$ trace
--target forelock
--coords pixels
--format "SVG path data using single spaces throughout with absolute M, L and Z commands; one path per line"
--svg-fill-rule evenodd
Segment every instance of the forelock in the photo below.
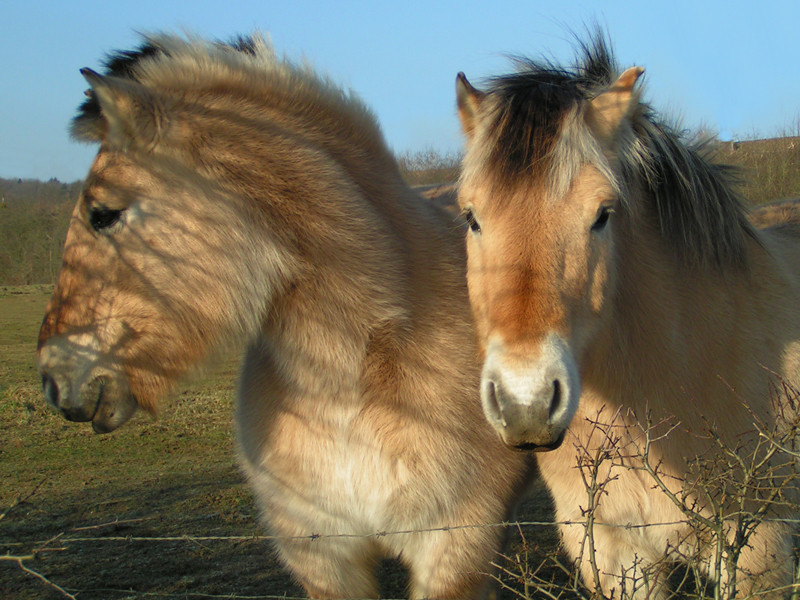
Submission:
M 490 79 L 480 109 L 481 114 L 475 142 L 470 147 L 465 166 L 467 170 L 480 171 L 481 176 L 491 175 L 492 184 L 501 197 L 521 186 L 543 186 L 559 196 L 564 194 L 583 165 L 592 164 L 605 175 L 617 190 L 621 186 L 606 155 L 586 125 L 583 117 L 587 101 L 606 89 L 616 79 L 618 72 L 611 50 L 602 35 L 598 33 L 587 42 L 579 44 L 580 55 L 574 67 L 565 69 L 551 62 L 517 58 L 513 59 L 516 69 L 513 73 Z
M 568 191 L 573 181 L 585 165 L 592 165 L 606 178 L 618 196 L 623 199 L 626 197 L 626 190 L 617 165 L 612 163 L 607 152 L 588 126 L 584 117 L 586 107 L 586 103 L 576 106 L 563 117 L 560 131 L 551 153 L 546 174 L 546 183 L 548 191 L 556 198 L 564 196 Z

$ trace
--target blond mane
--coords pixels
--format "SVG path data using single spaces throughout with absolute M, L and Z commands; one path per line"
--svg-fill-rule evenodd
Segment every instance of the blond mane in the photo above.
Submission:
M 141 84 L 164 101 L 163 106 L 177 108 L 195 103 L 211 106 L 222 103 L 227 107 L 238 109 L 244 117 L 251 111 L 260 114 L 270 110 L 280 114 L 283 122 L 289 117 L 296 117 L 292 125 L 302 129 L 312 127 L 314 136 L 333 157 L 351 164 L 354 156 L 358 159 L 380 159 L 383 166 L 395 165 L 375 116 L 356 94 L 337 85 L 327 77 L 315 73 L 309 64 L 299 64 L 277 55 L 271 44 L 259 34 L 239 38 L 227 43 L 209 41 L 199 38 L 161 34 L 146 36 L 138 49 L 111 54 L 104 63 L 104 74 L 131 80 Z M 104 124 L 96 94 L 93 90 L 87 90 L 87 96 L 72 124 L 71 133 L 77 140 L 95 143 L 102 141 L 104 136 Z

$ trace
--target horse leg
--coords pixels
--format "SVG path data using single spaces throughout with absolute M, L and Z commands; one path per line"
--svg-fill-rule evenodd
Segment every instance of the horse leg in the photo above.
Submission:
M 499 530 L 483 528 L 438 531 L 417 534 L 414 540 L 404 548 L 403 555 L 409 568 L 410 580 L 410 598 L 415 599 L 421 598 L 442 600 L 451 599 L 470 599 L 485 598 L 491 589 L 490 580 L 491 561 L 497 559 L 497 552 L 501 547 L 503 535 Z
M 585 527 L 573 521 L 573 524 L 560 526 L 563 547 L 571 559 L 580 562 L 578 566 L 583 583 L 591 592 L 595 592 L 598 582 L 604 597 L 615 600 L 659 600 L 668 596 L 665 586 L 665 571 L 662 566 L 664 556 L 653 553 L 644 539 L 636 532 L 617 527 L 596 524 L 593 529 L 592 540 L 588 539 Z
M 243 460 L 242 463 L 263 516 L 263 521 L 270 533 L 275 536 L 275 547 L 282 562 L 311 598 L 330 599 L 357 598 L 377 598 L 379 593 L 374 571 L 378 561 L 379 549 L 374 539 L 365 537 L 327 537 L 333 533 L 351 531 L 349 524 L 334 517 L 307 500 L 292 487 L 283 485 L 280 480 L 253 466 L 253 461 Z M 317 537 L 314 533 L 323 534 Z
M 319 599 L 338 599 L 353 598 L 366 599 L 379 597 L 379 591 L 375 575 L 375 569 L 377 565 L 377 548 L 373 542 L 362 538 L 346 539 L 339 538 L 327 539 L 323 538 L 282 541 L 277 544 L 277 550 L 283 562 L 296 579 L 303 587 L 310 598 Z

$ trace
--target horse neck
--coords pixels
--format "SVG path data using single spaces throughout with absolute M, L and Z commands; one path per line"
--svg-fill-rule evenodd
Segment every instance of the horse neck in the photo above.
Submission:
M 305 394 L 329 395 L 331 389 L 345 390 L 358 385 L 367 355 L 374 351 L 395 355 L 421 350 L 437 351 L 433 340 L 421 332 L 443 329 L 455 317 L 447 314 L 448 310 L 463 311 L 467 316 L 463 242 L 455 227 L 433 206 L 424 202 L 399 179 L 390 174 L 379 177 L 373 174 L 369 184 L 355 183 L 355 197 L 341 198 L 347 228 L 325 237 L 307 237 L 302 243 L 312 250 L 300 257 L 294 278 L 270 309 L 262 337 L 272 348 L 271 353 L 281 357 L 285 376 L 305 388 Z

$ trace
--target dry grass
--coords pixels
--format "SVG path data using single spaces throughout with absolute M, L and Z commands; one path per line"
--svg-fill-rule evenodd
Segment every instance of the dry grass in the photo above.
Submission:
M 754 206 L 778 200 L 800 198 L 800 137 L 787 136 L 780 138 L 746 141 L 735 143 L 721 143 L 718 147 L 718 157 L 720 161 L 737 166 L 742 170 L 742 192 L 749 203 Z

